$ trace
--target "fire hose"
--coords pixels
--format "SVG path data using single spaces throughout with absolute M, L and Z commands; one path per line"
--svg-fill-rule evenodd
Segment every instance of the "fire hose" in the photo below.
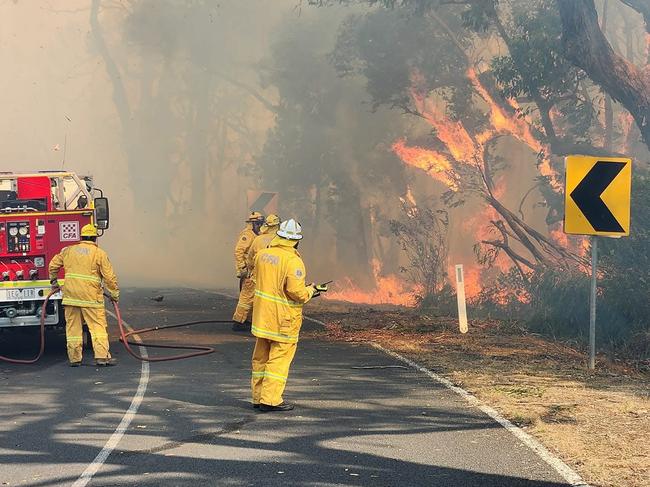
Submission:
M 140 335 L 156 331 L 199 325 L 200 324 L 230 324 L 232 321 L 218 320 L 208 320 L 194 321 L 175 324 L 138 329 L 127 331 L 121 316 L 121 312 L 117 302 L 111 300 L 113 303 L 118 325 L 120 336 L 120 341 L 130 355 L 140 361 L 155 362 L 172 361 L 207 355 L 215 352 L 215 348 L 198 345 L 172 345 L 148 343 L 129 340 L 129 338 L 135 335 Z M 45 347 L 45 329 L 46 309 L 51 296 L 58 292 L 58 290 L 52 290 L 46 297 L 41 307 L 39 333 L 40 337 L 39 353 L 33 359 L 16 359 L 0 355 L 0 361 L 16 364 L 34 364 L 42 357 Z M 143 357 L 134 351 L 131 346 L 151 348 L 185 350 L 192 350 L 193 352 L 160 357 Z

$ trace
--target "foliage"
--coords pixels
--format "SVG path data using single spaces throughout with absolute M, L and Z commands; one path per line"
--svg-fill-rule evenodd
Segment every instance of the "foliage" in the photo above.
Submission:
M 399 220 L 390 220 L 390 226 L 408 260 L 408 267 L 401 270 L 408 274 L 412 282 L 422 287 L 423 296 L 435 296 L 443 289 L 446 279 L 447 251 L 447 241 L 448 215 L 446 211 L 413 205 L 405 200 L 402 200 L 403 219 Z
M 502 35 L 506 37 L 508 44 L 508 54 L 495 57 L 490 63 L 502 94 L 508 98 L 518 98 L 525 97 L 534 103 L 526 106 L 523 113 L 531 113 L 533 109 L 548 112 L 553 107 L 563 115 L 552 122 L 560 125 L 552 129 L 547 124 L 544 128 L 547 142 L 557 129 L 570 135 L 573 141 L 590 143 L 589 135 L 593 125 L 599 126 L 593 99 L 586 90 L 584 73 L 568 62 L 563 56 L 563 49 L 560 41 L 561 27 L 560 18 L 553 8 L 554 0 L 532 0 L 525 3 L 515 3 L 508 21 L 503 27 Z
M 372 248 L 366 234 L 375 235 L 369 213 L 372 200 L 385 201 L 403 192 L 403 169 L 395 163 L 383 140 L 391 134 L 392 119 L 369 111 L 362 104 L 363 88 L 357 79 L 338 77 L 327 55 L 334 42 L 334 35 L 342 17 L 335 12 L 323 11 L 315 18 L 299 22 L 287 21 L 274 35 L 270 55 L 262 62 L 261 73 L 264 85 L 275 88 L 278 98 L 275 125 L 269 132 L 264 149 L 257 159 L 258 174 L 263 187 L 281 192 L 282 214 L 299 218 L 314 245 L 313 252 L 333 258 L 345 273 L 357 277 L 369 276 Z M 331 242 L 319 243 L 325 225 L 334 232 L 334 252 Z
M 646 334 L 650 331 L 650 180 L 647 176 L 639 176 L 633 180 L 633 192 L 631 220 L 631 233 L 629 237 L 614 239 L 600 238 L 599 245 L 601 278 L 600 285 L 603 294 L 604 306 L 614 310 L 607 322 L 617 331 L 615 338 L 620 334 L 629 334 L 629 330 L 645 330 Z

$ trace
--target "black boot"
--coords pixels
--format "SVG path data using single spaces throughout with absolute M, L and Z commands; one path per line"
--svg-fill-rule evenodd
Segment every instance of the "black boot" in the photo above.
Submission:
M 250 330 L 250 327 L 245 323 L 241 323 L 233 320 L 232 325 L 232 330 L 238 332 L 245 332 Z
M 290 411 L 294 409 L 294 405 L 284 402 L 281 404 L 276 406 L 272 406 L 264 404 L 260 404 L 260 411 L 263 412 L 275 412 Z

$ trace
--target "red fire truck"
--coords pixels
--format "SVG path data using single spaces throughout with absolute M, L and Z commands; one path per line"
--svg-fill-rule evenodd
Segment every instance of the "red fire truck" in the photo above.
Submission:
M 109 225 L 109 215 L 108 200 L 103 195 L 102 191 L 94 186 L 92 177 L 79 177 L 71 172 L 53 171 L 32 174 L 0 173 L 0 328 L 30 326 L 37 326 L 40 322 L 42 304 L 50 289 L 48 266 L 51 260 L 62 248 L 80 241 L 80 230 L 86 224 L 95 222 L 101 234 Z M 60 294 L 51 297 L 47 307 L 45 324 L 51 327 L 64 325 Z M 61 284 L 65 279 L 58 279 Z

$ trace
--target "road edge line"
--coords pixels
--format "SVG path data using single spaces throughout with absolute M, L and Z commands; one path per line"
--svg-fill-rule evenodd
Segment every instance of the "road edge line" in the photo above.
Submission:
M 405 357 L 398 353 L 388 349 L 375 342 L 369 342 L 370 346 L 408 365 L 412 368 L 426 375 L 441 385 L 462 397 L 471 405 L 476 407 L 495 421 L 512 434 L 550 466 L 563 478 L 574 487 L 591 487 L 583 478 L 561 459 L 551 452 L 535 438 L 507 419 L 492 407 L 485 404 L 467 390 L 455 385 L 448 379 Z M 235 296 L 216 291 L 202 290 L 208 293 L 234 299 L 238 298 Z M 325 327 L 325 322 L 305 315 L 303 318 Z
M 372 347 L 408 365 L 412 368 L 422 373 L 462 397 L 471 405 L 477 408 L 487 415 L 516 437 L 574 487 L 590 487 L 581 476 L 562 460 L 551 452 L 534 437 L 504 417 L 496 410 L 480 401 L 476 396 L 464 389 L 453 384 L 450 380 L 435 373 L 423 366 L 375 342 L 369 342 Z
M 104 464 L 121 440 L 137 413 L 146 393 L 150 375 L 150 363 L 142 360 L 140 377 L 137 390 L 132 398 L 130 406 L 124 414 L 119 424 L 101 450 L 71 487 L 85 487 Z M 145 358 L 149 357 L 144 347 L 140 347 L 141 354 Z M 123 320 L 124 326 L 130 331 L 134 331 L 127 322 Z M 116 319 L 116 315 L 107 309 L 107 314 Z M 141 339 L 138 335 L 134 335 L 134 340 L 141 343 Z

